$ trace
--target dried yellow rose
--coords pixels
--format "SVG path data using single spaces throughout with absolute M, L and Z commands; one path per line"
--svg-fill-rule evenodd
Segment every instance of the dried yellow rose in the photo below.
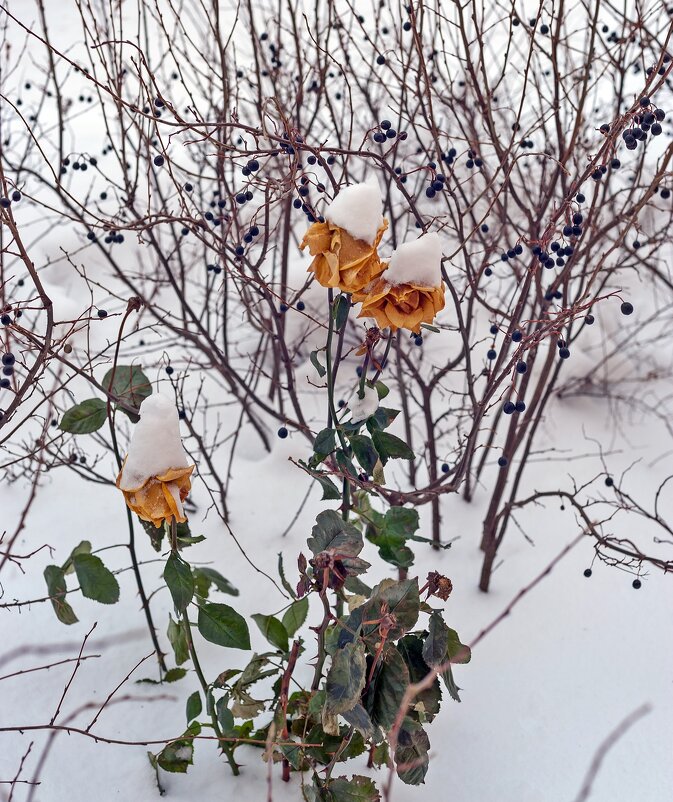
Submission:
M 116 486 L 121 489 L 128 507 L 142 519 L 153 523 L 158 529 L 165 521 L 169 521 L 174 517 L 179 524 L 187 521 L 182 504 L 191 490 L 191 475 L 195 466 L 191 465 L 187 467 L 176 469 L 171 469 L 160 475 L 151 477 L 138 487 L 127 489 L 121 487 L 123 467 L 116 480 Z
M 385 278 L 385 274 L 379 278 L 366 290 L 353 294 L 353 301 L 362 303 L 362 308 L 358 316 L 374 318 L 379 328 L 390 328 L 393 332 L 400 328 L 408 329 L 416 334 L 420 333 L 421 323 L 432 323 L 437 314 L 445 307 L 445 293 L 443 285 L 436 287 L 429 287 L 406 283 L 400 284 L 390 284 Z
M 371 244 L 361 239 L 356 239 L 345 229 L 328 221 L 313 223 L 306 233 L 300 246 L 301 250 L 307 247 L 314 258 L 308 268 L 308 272 L 313 272 L 321 285 L 328 288 L 337 288 L 343 292 L 352 293 L 359 291 L 377 277 L 384 269 L 376 250 L 389 223 L 384 220 Z

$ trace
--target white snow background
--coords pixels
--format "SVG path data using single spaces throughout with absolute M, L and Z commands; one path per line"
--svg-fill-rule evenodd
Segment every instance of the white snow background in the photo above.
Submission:
M 655 571 L 645 572 L 641 591 L 631 588 L 632 576 L 596 563 L 590 580 L 581 575 L 594 556 L 590 538 L 574 547 L 475 649 L 471 664 L 454 668 L 463 703 L 448 701 L 428 731 L 433 749 L 426 785 L 416 788 L 395 784 L 394 799 L 400 802 L 574 802 L 597 749 L 624 718 L 644 704 L 651 707 L 607 752 L 590 794 L 592 802 L 669 802 L 673 797 L 673 640 L 671 632 L 673 589 L 669 578 Z M 30 776 L 50 733 L 29 727 L 49 723 L 72 669 L 71 663 L 50 670 L 3 678 L 15 671 L 76 655 L 85 634 L 96 624 L 84 653 L 101 655 L 83 662 L 63 703 L 61 718 L 85 729 L 97 708 L 74 712 L 83 705 L 100 704 L 151 649 L 130 570 L 120 573 L 121 602 L 109 607 L 81 598 L 73 600 L 80 623 L 66 628 L 57 622 L 49 603 L 0 612 L 0 722 L 3 727 L 23 727 L 22 732 L 0 733 L 0 781 L 12 779 L 29 744 L 35 742 L 22 776 Z M 443 537 L 455 540 L 450 550 L 435 554 L 418 544 L 416 573 L 439 570 L 453 579 L 454 591 L 446 605 L 447 620 L 467 644 L 503 610 L 522 588 L 530 584 L 580 531 L 573 512 L 552 501 L 546 508 L 528 508 L 516 517 L 531 544 L 513 526 L 504 543 L 489 594 L 476 589 L 481 560 L 478 544 L 487 492 L 480 488 L 469 506 L 457 496 L 442 496 Z M 525 486 L 530 490 L 567 486 L 569 472 L 581 483 L 604 470 L 595 453 L 595 441 L 603 443 L 610 474 L 618 478 L 637 461 L 624 479 L 632 496 L 650 501 L 660 481 L 673 471 L 669 432 L 662 420 L 636 411 L 617 425 L 602 398 L 555 398 L 547 415 L 543 440 L 554 452 L 542 454 Z M 307 457 L 306 440 L 291 436 L 264 455 L 252 433 L 244 429 L 229 496 L 231 527 L 256 566 L 275 576 L 278 551 L 283 553 L 290 580 L 295 576 L 294 562 L 320 509 L 317 486 L 288 535 L 281 537 L 307 492 L 308 478 L 287 460 Z M 46 549 L 29 560 L 25 574 L 11 565 L 2 579 L 3 601 L 44 597 L 43 567 L 52 562 L 60 563 L 83 538 L 100 548 L 125 540 L 126 516 L 120 492 L 79 480 L 68 471 L 54 471 L 43 480 L 16 551 L 26 553 L 46 542 L 55 550 L 53 559 Z M 41 770 L 34 802 L 144 800 L 159 798 L 145 747 L 99 743 L 82 735 L 58 733 Z M 135 685 L 132 680 L 156 675 L 152 656 L 137 669 L 93 728 L 105 738 L 135 741 L 170 738 L 184 731 L 186 698 L 198 687 L 190 674 L 175 685 Z M 252 802 L 267 800 L 269 778 L 259 750 L 243 746 L 236 754 L 244 769 L 235 779 L 211 742 L 196 742 L 194 764 L 186 775 L 161 775 L 171 802 L 214 802 L 233 797 Z M 250 567 L 215 514 L 202 519 L 210 500 L 196 481 L 191 528 L 207 540 L 189 549 L 189 561 L 211 564 L 241 590 L 233 604 L 241 613 L 276 612 L 284 601 L 272 584 Z M 49 275 L 67 310 L 56 315 L 61 320 L 79 314 L 91 303 L 84 286 L 52 269 Z M 26 482 L 0 486 L 0 530 L 14 530 L 30 490 Z M 226 666 L 244 665 L 249 655 L 200 642 L 205 675 L 212 677 Z M 139 552 L 148 591 L 162 587 L 162 562 L 138 528 Z M 277 765 L 270 774 L 275 802 L 300 800 L 299 777 L 284 785 Z M 68 42 L 68 3 L 52 7 L 54 42 Z M 162 638 L 172 605 L 165 587 L 151 599 Z M 374 563 L 371 581 L 390 575 L 368 543 L 362 556 Z M 127 551 L 120 546 L 105 553 L 106 566 L 127 568 Z M 66 232 L 51 232 L 39 247 L 46 254 L 56 251 Z M 305 381 L 302 398 L 319 413 L 323 401 Z M 619 331 L 617 308 L 601 316 L 601 325 Z M 116 336 L 116 321 L 96 327 L 103 342 Z M 364 757 L 343 767 L 347 773 L 367 773 Z M 301 336 L 303 318 L 290 310 L 287 323 Z M 31 2 L 12 2 L 13 12 L 30 16 Z M 254 650 L 266 648 L 254 625 L 250 628 Z M 113 476 L 116 468 L 107 456 L 98 467 Z M 638 310 L 652 300 L 632 294 Z M 428 338 L 429 348 L 443 349 L 441 338 Z M 13 800 L 22 801 L 28 791 L 19 785 Z M 595 495 L 610 496 L 599 478 Z M 569 464 L 567 453 L 588 454 Z M 306 260 L 297 260 L 297 276 L 305 270 Z M 663 510 L 673 512 L 670 495 Z

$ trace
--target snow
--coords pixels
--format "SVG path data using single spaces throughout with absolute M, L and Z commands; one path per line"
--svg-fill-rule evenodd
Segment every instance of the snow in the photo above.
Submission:
M 375 240 L 378 230 L 383 224 L 381 191 L 376 180 L 351 185 L 341 189 L 326 210 L 325 216 L 328 221 L 344 229 L 355 238 L 372 244 Z
M 352 401 L 349 402 L 349 408 L 351 411 L 351 422 L 356 423 L 365 420 L 375 413 L 378 408 L 379 404 L 378 394 L 376 388 L 369 387 L 365 383 L 364 390 L 364 396 L 361 400 L 357 392 Z
M 189 462 L 180 437 L 178 412 L 172 400 L 160 394 L 153 394 L 143 401 L 140 411 L 140 420 L 134 428 L 126 460 L 122 472 L 120 487 L 123 491 L 141 487 L 150 477 L 161 475 L 171 469 L 187 467 Z
M 440 235 L 434 232 L 425 235 L 415 240 L 401 244 L 391 255 L 388 268 L 384 273 L 384 277 L 391 285 L 408 284 L 413 284 L 424 287 L 437 287 L 441 285 L 441 269 L 442 247 Z

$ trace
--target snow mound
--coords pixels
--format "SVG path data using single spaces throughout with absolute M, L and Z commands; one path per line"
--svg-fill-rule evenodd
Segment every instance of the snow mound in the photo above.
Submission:
M 375 240 L 379 228 L 383 225 L 381 192 L 378 183 L 374 181 L 350 185 L 340 190 L 328 207 L 325 214 L 326 219 L 332 223 L 344 229 L 355 238 L 362 240 L 371 245 Z
M 353 400 L 349 402 L 349 408 L 351 411 L 351 422 L 356 423 L 367 419 L 377 411 L 379 404 L 378 394 L 376 388 L 371 388 L 366 385 L 364 387 L 364 397 L 360 399 L 357 392 Z
M 383 275 L 387 282 L 393 285 L 404 284 L 412 284 L 425 287 L 441 287 L 441 270 L 442 248 L 440 235 L 436 233 L 429 233 L 413 241 L 401 244 L 391 255 L 388 268 Z
M 143 401 L 140 411 L 140 419 L 134 428 L 126 460 L 122 472 L 120 487 L 123 491 L 141 487 L 150 477 L 162 475 L 171 469 L 188 467 L 189 462 L 180 437 L 178 412 L 172 400 L 159 394 L 153 394 Z

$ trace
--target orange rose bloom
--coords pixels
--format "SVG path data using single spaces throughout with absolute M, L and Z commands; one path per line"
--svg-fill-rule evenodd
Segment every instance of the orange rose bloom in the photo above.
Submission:
M 393 333 L 399 328 L 405 328 L 419 335 L 421 323 L 432 323 L 436 315 L 445 307 L 445 292 L 443 284 L 438 287 L 427 287 L 409 283 L 391 284 L 382 276 L 375 281 L 373 285 L 366 290 L 353 294 L 353 301 L 363 303 L 358 317 L 373 317 L 379 328 L 389 327 Z
M 142 519 L 151 522 L 158 528 L 166 521 L 174 517 L 179 524 L 187 521 L 182 505 L 192 487 L 190 478 L 195 466 L 191 465 L 183 468 L 170 469 L 161 475 L 147 479 L 141 486 L 131 489 L 124 489 L 120 486 L 123 470 L 119 474 L 116 481 L 116 486 L 122 490 L 128 507 Z
M 321 285 L 328 288 L 337 288 L 344 292 L 353 293 L 363 288 L 379 275 L 384 269 L 377 252 L 377 247 L 388 224 L 386 219 L 378 230 L 373 244 L 355 238 L 344 229 L 329 222 L 311 224 L 300 245 L 301 250 L 307 247 L 314 258 L 307 271 L 313 272 Z

